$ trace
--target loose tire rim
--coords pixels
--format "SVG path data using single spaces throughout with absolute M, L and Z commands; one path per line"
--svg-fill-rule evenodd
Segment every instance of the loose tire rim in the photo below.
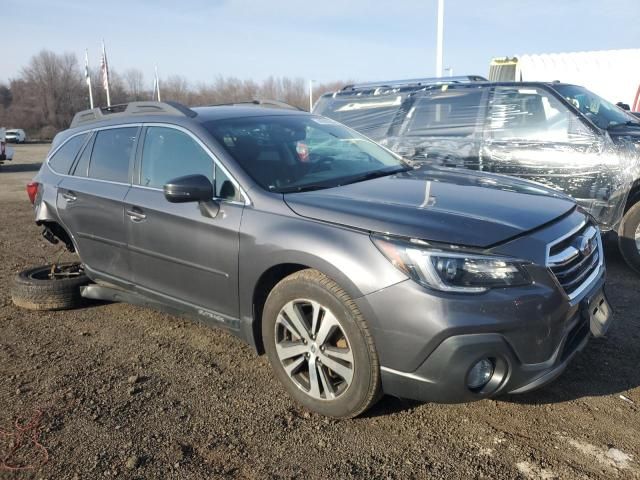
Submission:
M 32 271 L 29 275 L 30 278 L 37 280 L 52 280 L 74 278 L 80 276 L 83 272 L 80 264 L 75 263 L 73 264 L 67 264 L 47 266 Z
M 354 367 L 353 355 L 348 337 L 335 315 L 328 309 L 315 301 L 304 299 L 299 299 L 287 303 L 278 314 L 275 326 L 275 344 L 278 357 L 285 371 L 294 384 L 312 398 L 322 400 L 333 400 L 344 394 L 352 382 Z

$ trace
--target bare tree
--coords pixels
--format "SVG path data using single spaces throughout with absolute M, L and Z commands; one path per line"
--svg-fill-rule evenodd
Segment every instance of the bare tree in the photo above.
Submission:
M 123 75 L 124 80 L 129 100 L 133 101 L 142 100 L 144 93 L 144 76 L 141 70 L 134 68 L 125 71 Z
M 59 54 L 44 50 L 33 57 L 16 78 L 11 80 L 8 86 L 0 84 L 0 124 L 28 130 L 32 136 L 42 135 L 47 138 L 68 126 L 75 113 L 89 107 L 88 89 L 83 76 L 83 71 L 75 55 L 69 53 Z M 280 100 L 304 109 L 308 108 L 308 84 L 304 79 L 272 76 L 261 82 L 240 79 L 236 77 L 217 77 L 212 83 L 201 83 L 194 87 L 183 76 L 173 75 L 161 81 L 162 100 L 173 100 L 189 105 L 208 105 L 266 99 Z M 112 69 L 110 73 L 110 94 L 112 105 L 129 101 L 150 98 L 151 93 L 144 89 L 144 76 L 138 68 L 126 70 L 122 76 Z M 90 73 L 93 87 L 94 105 L 102 107 L 106 106 L 106 95 L 99 69 L 94 69 Z M 314 99 L 323 93 L 338 90 L 345 82 L 314 84 Z
M 10 89 L 6 85 L 2 84 L 0 86 L 0 106 L 4 109 L 10 108 L 9 107 L 12 102 L 12 94 Z
M 21 71 L 21 78 L 27 88 L 23 91 L 25 98 L 22 99 L 26 108 L 32 109 L 40 119 L 43 125 L 49 125 L 57 129 L 66 128 L 75 112 L 82 108 L 81 104 L 83 83 L 81 71 L 76 56 L 70 53 L 58 54 L 44 50 L 32 58 L 27 66 Z
M 179 75 L 171 75 L 165 81 L 160 80 L 161 96 L 162 100 L 169 100 L 179 102 L 187 105 L 191 105 L 191 93 L 188 81 L 183 77 Z

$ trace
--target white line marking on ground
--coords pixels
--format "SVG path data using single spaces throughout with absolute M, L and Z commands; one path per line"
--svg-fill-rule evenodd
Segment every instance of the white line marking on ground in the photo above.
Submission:
M 550 470 L 542 467 L 537 466 L 525 461 L 523 461 L 516 464 L 516 467 L 520 473 L 528 479 L 533 480 L 551 480 L 559 478 L 559 476 Z

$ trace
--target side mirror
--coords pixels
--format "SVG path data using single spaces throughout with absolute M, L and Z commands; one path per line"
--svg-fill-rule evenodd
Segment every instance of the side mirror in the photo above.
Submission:
M 198 174 L 179 177 L 171 180 L 165 184 L 163 188 L 165 197 L 170 202 L 175 203 L 198 202 L 205 202 L 210 201 L 213 197 L 213 186 L 210 180 L 203 175 Z

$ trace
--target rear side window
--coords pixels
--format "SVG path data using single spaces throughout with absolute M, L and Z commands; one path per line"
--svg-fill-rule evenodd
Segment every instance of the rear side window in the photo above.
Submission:
M 52 169 L 58 173 L 64 174 L 68 174 L 70 168 L 74 160 L 85 141 L 89 133 L 85 134 L 81 134 L 74 137 L 69 140 L 61 147 L 57 151 L 49 160 L 49 164 Z
M 202 174 L 213 182 L 213 160 L 201 146 L 191 137 L 185 133 L 174 128 L 160 127 L 148 127 L 144 140 L 144 145 L 141 165 L 140 184 L 147 187 L 162 188 L 169 180 L 186 175 Z
M 73 176 L 88 177 L 88 171 L 93 145 L 93 140 L 95 139 L 90 139 L 88 143 L 83 150 L 77 162 L 73 172 Z
M 138 127 L 125 127 L 98 131 L 96 137 L 93 147 L 89 169 L 89 177 L 96 179 L 124 183 L 128 182 L 129 163 L 134 148 Z
M 414 104 L 407 113 L 405 121 L 401 131 L 401 135 L 416 136 L 471 136 L 479 130 L 482 120 L 481 110 L 484 104 L 485 89 L 452 89 L 447 91 L 431 91 L 417 97 Z
M 352 96 L 335 98 L 327 97 L 321 97 L 313 112 L 328 117 L 346 125 L 375 140 L 379 140 L 385 137 L 390 126 L 401 106 L 403 98 L 401 95 L 393 95 L 378 97 L 370 95 L 359 97 Z

